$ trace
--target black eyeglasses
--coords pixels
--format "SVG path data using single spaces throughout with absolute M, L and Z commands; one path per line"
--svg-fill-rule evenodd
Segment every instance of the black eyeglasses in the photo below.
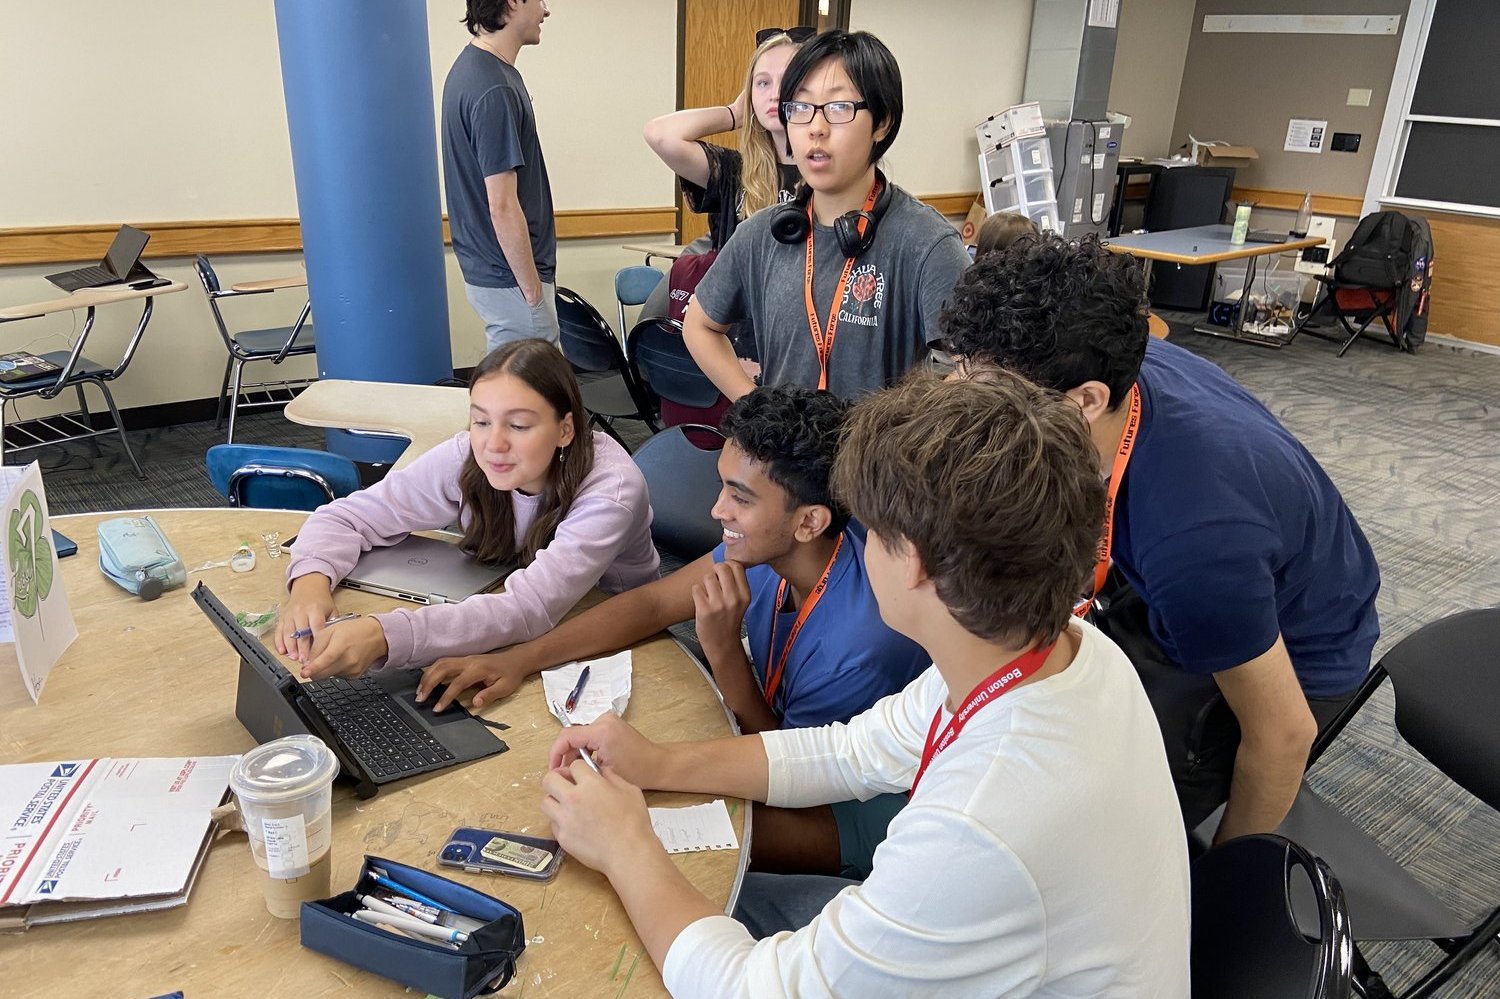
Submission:
M 811 123 L 816 113 L 821 110 L 827 123 L 833 125 L 852 122 L 859 110 L 868 110 L 869 102 L 861 101 L 836 101 L 819 104 L 797 101 L 785 102 L 781 105 L 782 113 L 787 123 L 802 125 Z
M 755 43 L 757 47 L 779 34 L 786 34 L 792 42 L 800 44 L 813 37 L 817 32 L 816 28 L 805 26 L 787 27 L 789 28 L 772 27 L 760 29 L 755 36 Z

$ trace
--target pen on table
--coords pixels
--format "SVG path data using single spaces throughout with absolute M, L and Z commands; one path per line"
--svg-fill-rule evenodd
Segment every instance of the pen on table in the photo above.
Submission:
M 570 713 L 576 708 L 578 700 L 590 676 L 591 665 L 585 664 L 574 686 L 565 700 L 564 705 L 565 710 Z
M 391 880 L 383 870 L 370 868 L 370 876 L 373 881 L 403 896 L 446 912 L 453 912 L 457 911 L 416 891 Z
M 325 627 L 338 623 L 353 619 L 362 616 L 357 613 L 350 613 L 329 618 L 325 623 Z M 296 630 L 291 634 L 291 639 L 296 640 L 311 637 L 313 633 L 313 629 L 309 627 Z
M 445 943 L 457 944 L 467 941 L 468 935 L 462 931 L 446 929 L 422 922 L 413 918 L 366 909 L 353 913 L 353 917 L 359 921 L 398 928 L 408 933 Z

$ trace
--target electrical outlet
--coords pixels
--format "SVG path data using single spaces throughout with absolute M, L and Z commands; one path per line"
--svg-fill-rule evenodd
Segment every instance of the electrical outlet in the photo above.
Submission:
M 1371 104 L 1372 90 L 1368 88 L 1352 88 L 1348 90 L 1347 106 L 1356 107 L 1367 107 Z
M 1316 249 L 1327 253 L 1323 261 L 1304 260 L 1305 255 L 1311 251 L 1303 251 L 1295 264 L 1295 269 L 1299 272 L 1311 275 L 1323 275 L 1328 272 L 1327 261 L 1331 261 L 1335 254 L 1336 244 L 1334 233 L 1335 220 L 1331 217 L 1314 215 L 1309 218 L 1308 237 L 1320 237 L 1325 240 L 1324 244 Z

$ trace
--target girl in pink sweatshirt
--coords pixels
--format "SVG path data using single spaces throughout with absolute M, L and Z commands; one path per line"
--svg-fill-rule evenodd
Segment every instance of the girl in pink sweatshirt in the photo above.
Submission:
M 651 512 L 644 478 L 622 446 L 603 433 L 591 432 L 578 385 L 564 356 L 549 342 L 533 339 L 506 343 L 481 360 L 470 381 L 470 427 L 374 485 L 322 507 L 308 518 L 293 547 L 288 573 L 289 594 L 277 627 L 277 650 L 302 664 L 304 677 L 358 676 L 373 665 L 424 666 L 440 658 L 480 653 L 535 638 L 551 629 L 592 586 L 616 593 L 656 579 L 659 559 L 650 537 Z M 442 528 L 456 522 L 465 530 L 459 546 L 484 562 L 519 561 L 500 593 L 476 595 L 457 603 L 398 610 L 328 625 L 337 612 L 331 591 L 366 550 L 399 542 L 410 532 Z M 301 629 L 311 629 L 311 638 L 292 638 Z

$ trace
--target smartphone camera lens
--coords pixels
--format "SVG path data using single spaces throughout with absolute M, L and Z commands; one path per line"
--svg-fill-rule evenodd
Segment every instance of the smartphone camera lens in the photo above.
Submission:
M 468 859 L 472 849 L 465 844 L 451 843 L 444 848 L 442 855 L 442 859 L 452 862 L 462 862 Z

